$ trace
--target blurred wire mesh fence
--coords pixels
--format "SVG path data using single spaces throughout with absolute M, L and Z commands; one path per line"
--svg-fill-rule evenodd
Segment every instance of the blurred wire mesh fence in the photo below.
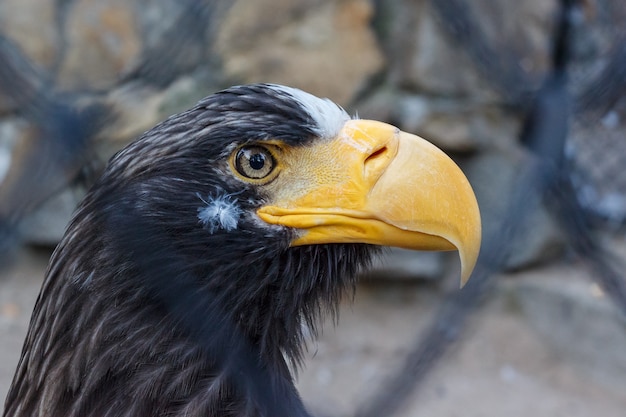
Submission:
M 498 225 L 486 234 L 479 263 L 467 287 L 448 296 L 428 329 L 416 337 L 413 348 L 398 371 L 384 381 L 371 401 L 358 407 L 358 416 L 392 416 L 412 392 L 427 379 L 429 372 L 445 354 L 446 348 L 460 339 L 470 314 L 488 294 L 496 273 L 505 268 L 514 246 L 510 245 L 525 227 L 527 218 L 541 205 L 545 205 L 565 234 L 570 249 L 588 264 L 590 279 L 595 279 L 626 316 L 626 283 L 622 273 L 624 266 L 601 242 L 597 234 L 608 231 L 623 233 L 626 222 L 626 98 L 626 31 L 621 23 L 626 22 L 626 6 L 619 0 L 605 1 L 563 0 L 555 4 L 553 28 L 549 48 L 551 52 L 544 72 L 531 74 L 524 68 L 523 45 L 514 48 L 493 39 L 484 30 L 485 19 L 498 19 L 511 12 L 505 8 L 495 8 L 491 16 L 480 15 L 477 3 L 464 0 L 439 0 L 429 2 L 441 29 L 451 42 L 458 44 L 482 77 L 501 98 L 502 104 L 508 111 L 524 114 L 518 147 L 523 163 L 517 179 L 506 197 L 504 217 L 492 220 Z M 93 162 L 98 141 L 108 134 L 107 126 L 124 117 L 123 108 L 112 103 L 106 89 L 115 90 L 120 84 L 137 82 L 162 88 L 169 85 L 181 74 L 204 71 L 211 77 L 211 70 L 220 64 L 205 45 L 213 43 L 220 28 L 219 21 L 229 9 L 227 2 L 190 0 L 182 3 L 174 23 L 164 30 L 153 34 L 132 69 L 104 89 L 79 88 L 67 92 L 55 84 L 58 65 L 52 65 L 49 73 L 34 65 L 11 39 L 0 33 L 0 94 L 10 102 L 9 108 L 27 122 L 26 132 L 10 149 L 21 157 L 19 165 L 13 164 L 0 185 L 0 256 L 7 262 L 11 250 L 21 244 L 19 225 L 38 207 L 61 190 L 79 181 L 89 184 L 100 167 Z M 275 409 L 276 393 L 269 393 L 267 408 L 277 415 L 307 415 L 305 410 Z M 385 76 L 384 70 L 364 92 L 366 97 Z M 384 11 L 384 1 L 374 2 L 376 12 Z M 251 374 L 264 379 L 260 370 L 250 369 Z M 73 2 L 62 2 L 67 9 Z
M 464 44 L 472 57 L 491 79 L 510 99 L 513 104 L 525 109 L 526 117 L 519 139 L 528 151 L 527 161 L 509 198 L 505 217 L 499 219 L 498 232 L 486 235 L 478 265 L 466 289 L 450 296 L 427 331 L 418 338 L 403 367 L 405 371 L 393 376 L 380 393 L 359 415 L 372 416 L 389 415 L 399 407 L 406 396 L 427 377 L 428 372 L 444 354 L 446 347 L 459 338 L 467 315 L 488 292 L 496 273 L 506 267 L 506 261 L 512 248 L 503 242 L 513 242 L 526 225 L 527 218 L 543 199 L 547 202 L 551 212 L 560 223 L 573 250 L 587 262 L 591 279 L 595 279 L 626 315 L 626 282 L 622 276 L 623 262 L 620 266 L 595 235 L 591 220 L 597 218 L 623 223 L 624 209 L 621 167 L 625 163 L 626 154 L 618 152 L 626 139 L 618 134 L 600 139 L 592 137 L 569 139 L 569 126 L 574 115 L 589 120 L 589 113 L 613 111 L 624 91 L 626 60 L 619 54 L 621 34 L 616 32 L 617 42 L 611 54 L 606 57 L 606 68 L 598 75 L 584 80 L 582 88 L 571 88 L 572 79 L 580 85 L 582 76 L 570 75 L 574 60 L 574 36 L 585 36 L 581 18 L 583 4 L 573 0 L 561 1 L 552 47 L 552 68 L 545 76 L 542 86 L 536 92 L 519 91 L 530 84 L 512 61 L 504 64 L 494 56 L 498 52 L 491 46 L 484 43 L 468 2 L 453 0 L 433 2 L 454 39 Z M 580 172 L 586 172 L 596 180 L 600 175 L 603 188 L 597 188 L 589 177 L 582 178 Z M 621 201 L 612 204 L 604 204 L 601 198 L 613 198 Z M 572 151 L 574 140 L 578 140 L 579 151 Z M 616 177 L 603 176 L 600 171 L 606 176 L 611 171 Z M 609 98 L 606 88 L 613 92 Z M 595 141 L 604 142 L 604 147 Z

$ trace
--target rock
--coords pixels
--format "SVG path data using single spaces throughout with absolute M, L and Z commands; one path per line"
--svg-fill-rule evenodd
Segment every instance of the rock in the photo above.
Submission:
M 85 190 L 79 189 L 68 189 L 56 194 L 42 205 L 42 206 L 23 220 L 20 225 L 20 233 L 21 237 L 25 243 L 34 244 L 40 246 L 56 246 L 63 236 L 66 228 L 76 207 L 85 195 Z
M 221 74 L 215 72 L 209 69 L 196 71 L 190 75 L 181 77 L 167 88 L 163 92 L 163 99 L 159 108 L 159 114 L 162 119 L 171 115 L 185 110 L 195 105 L 201 99 L 217 91 L 230 86 L 222 78 Z
M 229 84 L 248 82 L 276 82 L 292 85 L 335 100 L 363 118 L 383 120 L 428 139 L 446 151 L 459 152 L 474 159 L 468 166 L 479 193 L 487 232 L 498 227 L 495 219 L 502 215 L 520 163 L 507 153 L 514 149 L 519 128 L 519 116 L 502 107 L 503 84 L 515 89 L 532 87 L 548 67 L 550 43 L 558 2 L 554 0 L 449 2 L 397 0 L 267 0 L 249 1 L 103 0 L 5 0 L 0 2 L 1 31 L 23 50 L 26 56 L 58 82 L 54 90 L 88 91 L 77 95 L 87 102 L 100 101 L 112 108 L 114 116 L 97 136 L 97 155 L 103 162 L 124 145 L 171 114 L 190 107 L 202 97 Z M 584 60 L 596 73 L 603 68 L 597 57 L 605 58 L 611 35 L 625 17 L 610 13 L 607 0 L 585 5 L 585 25 L 592 27 L 594 33 L 576 39 L 576 69 Z M 561 238 L 544 208 L 538 208 L 510 265 L 517 268 L 548 258 L 562 247 Z M 605 181 L 620 165 L 618 156 L 593 165 L 594 158 L 576 160 L 592 170 L 593 182 L 603 185 L 590 201 L 612 219 L 623 204 L 620 181 Z M 465 4 L 477 25 L 472 44 L 453 36 L 452 24 L 463 25 L 463 15 L 446 14 L 445 8 Z M 0 116 L 22 111 L 0 94 Z M 0 150 L 0 175 L 7 168 L 7 143 Z M 501 82 L 521 79 L 531 82 L 516 85 Z M 591 124 L 584 136 L 592 136 L 598 127 Z M 620 128 L 609 132 L 619 139 Z M 572 143 L 579 147 L 575 132 Z
M 152 87 L 136 82 L 132 82 L 111 90 L 103 100 L 103 104 L 110 108 L 115 118 L 98 134 L 98 140 L 114 143 L 115 147 L 119 148 L 146 130 L 152 127 L 161 119 L 160 108 L 163 102 L 164 93 Z
M 25 55 L 37 65 L 46 69 L 50 69 L 56 64 L 60 50 L 61 40 L 57 25 L 57 8 L 58 2 L 54 0 L 3 0 L 0 4 L 0 25 L 3 34 L 11 39 L 18 45 Z
M 137 0 L 135 10 L 138 18 L 136 22 L 139 31 L 141 32 L 144 45 L 139 62 L 124 77 L 128 79 L 139 79 L 145 83 L 163 87 L 167 86 L 181 76 L 185 76 L 199 69 L 221 72 L 219 60 L 213 49 L 215 35 L 226 11 L 230 5 L 230 0 L 212 0 L 186 1 L 164 0 L 156 1 Z
M 181 77 L 164 90 L 138 82 L 130 82 L 112 90 L 100 102 L 111 109 L 114 116 L 111 120 L 98 135 L 96 139 L 96 153 L 100 161 L 105 162 L 117 151 L 140 135 L 171 115 L 187 109 L 194 105 L 202 98 L 217 90 L 220 86 L 214 84 L 215 80 L 211 76 L 200 74 L 194 74 L 194 76 Z
M 161 42 L 166 33 L 173 27 L 181 16 L 185 3 L 178 0 L 161 0 L 157 1 L 145 0 L 138 0 L 134 2 L 135 9 L 136 23 L 140 28 L 144 44 L 148 47 L 154 46 Z M 185 30 L 189 28 L 179 28 Z
M 500 289 L 517 305 L 532 327 L 555 352 L 559 358 L 564 358 L 575 366 L 595 383 L 623 387 L 623 379 L 626 374 L 626 357 L 623 352 L 626 347 L 626 319 L 597 284 L 590 279 L 590 272 L 582 265 L 556 265 L 547 270 L 526 272 L 501 284 Z
M 460 100 L 453 102 L 446 99 L 433 100 L 429 116 L 414 130 L 423 135 L 443 149 L 454 152 L 467 152 L 496 146 L 500 147 L 510 145 L 515 142 L 519 128 L 519 119 L 495 105 L 470 103 Z
M 453 37 L 451 27 L 453 18 L 443 18 L 428 1 L 409 2 L 397 0 L 380 3 L 378 24 L 383 46 L 389 59 L 390 79 L 393 85 L 435 96 L 470 97 L 493 101 L 508 82 L 531 74 L 542 74 L 547 67 L 553 14 L 556 2 L 536 0 L 524 2 L 508 0 L 496 4 L 488 1 L 465 3 L 469 8 L 463 12 L 470 13 L 478 21 L 471 46 L 464 45 Z M 508 88 L 524 87 L 515 85 Z M 528 79 L 537 78 L 532 75 Z
M 476 102 L 472 100 L 432 97 L 424 95 L 410 94 L 390 88 L 380 90 L 355 106 L 360 117 L 388 121 L 403 130 L 424 137 L 446 151 L 455 152 L 467 152 L 497 146 L 511 147 L 516 140 L 519 129 L 519 118 L 496 105 Z
M 17 140 L 26 128 L 26 124 L 23 120 L 15 118 L 9 118 L 0 121 L 0 183 L 1 185 L 9 171 L 11 164 L 13 150 Z
M 9 169 L 11 162 L 11 148 L 10 144 L 4 143 L 0 140 L 0 184 L 5 177 Z
M 6 96 L 4 94 L 0 92 L 0 117 L 9 113 L 14 110 L 14 103 Z
M 564 253 L 566 245 L 565 238 L 559 228 L 555 225 L 554 220 L 543 205 L 539 205 L 530 215 L 525 224 L 521 234 L 513 243 L 513 249 L 512 254 L 508 260 L 507 265 L 509 269 L 516 270 L 524 268 L 554 260 Z
M 372 31 L 369 26 L 373 11 L 369 2 L 362 0 L 277 2 L 273 0 L 264 0 L 249 2 L 240 0 L 234 3 L 221 27 L 216 46 L 224 65 L 225 75 L 241 82 L 275 82 L 300 88 L 323 97 L 329 97 L 338 103 L 347 105 L 366 84 L 369 78 L 382 68 L 383 60 Z
M 397 125 L 397 103 L 401 94 L 397 89 L 387 86 L 382 86 L 368 96 L 356 102 L 347 109 L 353 114 L 358 114 L 360 118 L 384 121 Z
M 59 191 L 67 188 L 68 182 L 75 177 L 82 166 L 78 165 L 79 161 L 66 158 L 60 161 L 58 149 L 53 149 L 49 138 L 33 125 L 19 118 L 0 121 L 0 155 L 4 155 L 2 164 L 4 169 L 0 183 L 0 219 L 11 225 L 16 221 L 20 222 L 20 240 L 37 244 L 54 245 L 62 238 L 63 232 L 71 214 L 85 192 L 81 190 L 69 189 L 64 194 Z
M 482 154 L 472 159 L 469 163 L 462 165 L 474 189 L 480 207 L 483 226 L 483 239 L 487 239 L 501 235 L 502 227 L 510 227 L 503 224 L 511 207 L 511 201 L 520 186 L 521 173 L 525 172 L 525 160 L 510 153 L 490 151 Z M 525 201 L 527 207 L 523 226 L 519 230 L 518 236 L 506 236 L 501 245 L 510 245 L 510 256 L 506 265 L 510 269 L 519 269 L 551 260 L 564 251 L 565 241 L 563 235 L 544 206 L 538 194 L 529 193 Z
M 433 12 L 426 1 L 409 2 L 401 1 L 392 1 L 380 6 L 386 8 L 383 12 L 385 21 L 380 23 L 387 29 L 383 44 L 388 56 L 390 71 L 389 77 L 393 85 L 397 85 L 407 89 L 433 95 L 454 96 L 481 95 L 490 89 L 474 68 L 469 57 L 449 41 L 434 17 Z
M 133 63 L 137 60 L 142 47 L 142 42 L 135 23 L 134 3 L 122 0 L 78 0 L 69 6 L 65 30 L 67 49 L 62 62 L 58 79 L 59 85 L 65 89 L 104 89 L 113 86 L 122 72 L 129 69 Z

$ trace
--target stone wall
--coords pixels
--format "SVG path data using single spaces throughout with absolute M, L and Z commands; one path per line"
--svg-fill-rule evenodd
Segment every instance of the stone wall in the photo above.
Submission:
M 478 193 L 486 229 L 496 225 L 523 159 L 517 142 L 526 97 L 540 85 L 550 64 L 550 47 L 558 0 L 443 1 L 409 0 L 260 0 L 256 1 L 98 0 L 0 0 L 0 42 L 23 60 L 24 70 L 19 72 L 38 95 L 41 87 L 54 97 L 82 108 L 105 106 L 110 117 L 100 124 L 89 144 L 90 160 L 64 170 L 61 182 L 34 184 L 29 197 L 46 202 L 23 223 L 27 241 L 53 245 L 59 238 L 73 208 L 84 193 L 84 186 L 76 185 L 75 177 L 87 177 L 85 166 L 97 172 L 114 151 L 168 115 L 193 105 L 199 98 L 234 83 L 273 82 L 299 87 L 320 96 L 327 96 L 363 118 L 384 120 L 425 137 L 452 154 L 465 169 Z M 40 127 L 35 126 L 13 91 L 0 87 L 0 180 L 0 214 L 6 214 L 19 205 L 11 186 L 30 171 L 29 158 L 44 148 Z M 578 18 L 584 22 L 584 33 L 577 42 L 574 93 L 584 90 L 586 80 L 601 70 L 608 51 L 616 42 L 614 28 L 625 22 L 625 8 L 609 0 L 585 1 Z M 510 266 L 521 267 L 558 253 L 562 245 L 558 230 L 544 211 L 539 210 L 532 220 L 534 227 L 521 244 Z M 441 275 L 441 258 L 433 254 L 421 273 L 434 276 Z M 612 112 L 620 133 L 622 116 L 619 110 Z

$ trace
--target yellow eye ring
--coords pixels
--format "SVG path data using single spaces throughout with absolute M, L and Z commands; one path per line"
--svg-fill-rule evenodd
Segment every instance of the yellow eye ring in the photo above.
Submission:
M 273 153 L 267 147 L 257 144 L 243 146 L 235 150 L 231 157 L 231 167 L 236 174 L 242 179 L 248 182 L 261 183 L 266 183 L 270 181 L 276 176 L 277 172 L 276 168 L 278 165 Z

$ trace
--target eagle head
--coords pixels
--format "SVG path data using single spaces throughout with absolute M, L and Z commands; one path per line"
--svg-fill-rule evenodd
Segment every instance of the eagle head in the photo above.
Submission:
M 475 264 L 480 244 L 480 219 L 475 197 L 467 180 L 451 159 L 427 141 L 380 122 L 351 118 L 339 105 L 293 88 L 268 84 L 237 86 L 206 97 L 191 109 L 166 119 L 115 155 L 76 212 L 52 258 L 31 322 L 18 369 L 6 405 L 6 416 L 175 415 L 255 415 L 258 402 L 251 401 L 240 387 L 246 358 L 284 392 L 295 392 L 289 369 L 300 361 L 305 327 L 314 331 L 319 314 L 334 309 L 343 291 L 353 285 L 356 273 L 365 266 L 380 244 L 423 250 L 459 250 L 464 283 Z

